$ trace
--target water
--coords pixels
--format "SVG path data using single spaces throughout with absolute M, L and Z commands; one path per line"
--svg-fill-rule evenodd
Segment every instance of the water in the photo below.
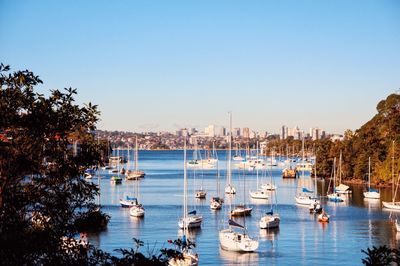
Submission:
M 308 207 L 295 206 L 294 199 L 299 185 L 297 180 L 281 179 L 281 168 L 273 167 L 272 174 L 275 183 L 278 187 L 277 194 L 278 211 L 281 217 L 280 230 L 259 230 L 258 225 L 260 217 L 271 208 L 269 203 L 275 201 L 272 193 L 269 201 L 250 199 L 248 191 L 256 188 L 256 171 L 243 173 L 243 171 L 233 170 L 233 182 L 237 189 L 237 194 L 231 198 L 225 197 L 225 203 L 221 211 L 211 211 L 209 207 L 209 199 L 216 194 L 216 170 L 196 171 L 196 187 L 200 188 L 201 182 L 207 191 L 207 200 L 196 200 L 193 195 L 193 171 L 188 169 L 189 187 L 189 209 L 196 208 L 203 217 L 202 229 L 192 231 L 191 235 L 196 241 L 201 265 L 311 265 L 359 265 L 364 256 L 361 250 L 374 245 L 388 245 L 395 248 L 400 242 L 400 235 L 396 233 L 394 226 L 389 220 L 389 211 L 382 210 L 380 200 L 363 200 L 361 187 L 353 187 L 354 193 L 343 203 L 323 203 L 324 207 L 331 217 L 329 224 L 320 224 L 314 215 L 309 214 Z M 177 239 L 182 233 L 178 228 L 177 223 L 182 214 L 183 176 L 183 151 L 139 151 L 140 168 L 146 172 L 146 177 L 140 181 L 140 199 L 147 211 L 144 218 L 129 217 L 129 210 L 119 207 L 119 199 L 133 192 L 137 181 L 124 181 L 122 185 L 111 185 L 109 179 L 111 175 L 103 171 L 101 181 L 101 203 L 105 212 L 112 216 L 107 231 L 88 237 L 91 243 L 116 255 L 115 248 L 133 248 L 133 237 L 141 239 L 146 245 L 140 249 L 144 254 L 157 254 L 160 248 L 173 246 L 167 243 L 167 239 Z M 218 231 L 226 226 L 229 201 L 239 203 L 245 201 L 253 207 L 252 215 L 245 220 L 249 235 L 259 239 L 260 245 L 257 252 L 245 254 L 225 251 L 219 248 Z M 226 169 L 226 151 L 219 151 L 220 167 Z M 318 192 L 326 196 L 326 182 L 318 181 Z M 225 186 L 225 169 L 221 173 L 221 191 Z M 390 200 L 390 188 L 381 195 L 386 200 Z M 307 184 L 313 184 L 309 178 Z M 243 197 L 245 186 L 246 198 Z M 190 151 L 187 156 L 192 156 Z

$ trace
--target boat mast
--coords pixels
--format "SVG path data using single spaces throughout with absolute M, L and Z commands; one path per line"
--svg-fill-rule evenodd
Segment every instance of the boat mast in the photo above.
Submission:
M 340 151 L 339 166 L 339 184 L 343 183 L 341 181 L 341 174 L 342 170 L 341 166 L 342 160 L 342 151 Z M 335 185 L 336 187 L 336 184 Z
M 258 158 L 259 152 L 258 146 L 259 144 L 257 140 L 256 146 L 257 144 L 256 149 L 256 173 L 257 187 L 258 190 L 259 186 L 259 171 L 257 166 L 259 157 Z
M 333 174 L 333 184 L 332 189 L 333 187 L 333 193 L 335 192 L 336 180 L 336 156 L 334 159 Z
M 304 178 L 304 170 L 305 166 L 304 155 L 304 133 L 303 131 L 302 142 L 302 178 Z
M 317 156 L 315 151 L 315 159 L 314 166 L 315 164 L 314 177 L 314 197 L 317 198 Z
M 139 170 L 138 169 L 138 144 L 137 137 L 136 135 L 135 144 L 135 171 Z
M 217 153 L 215 149 L 215 139 L 213 142 L 213 148 L 214 158 L 218 160 L 216 160 L 217 174 L 217 197 L 221 196 L 220 195 L 220 175 L 219 162 Z
M 368 173 L 368 182 L 369 186 L 368 191 L 370 191 L 370 156 L 369 158 Z
M 187 218 L 187 174 L 186 155 L 186 135 L 184 138 L 184 192 L 183 199 L 184 197 L 183 204 L 183 221 L 184 235 L 185 239 L 187 234 L 188 236 Z
M 97 179 L 99 190 L 99 191 L 97 199 L 97 204 L 99 207 L 100 209 L 100 161 L 98 161 L 97 170 L 97 177 L 98 181 Z M 98 149 L 100 149 L 99 135 L 97 133 L 97 139 Z
M 231 158 L 232 140 L 232 114 L 233 113 L 229 112 L 230 120 L 229 141 L 228 160 L 228 185 L 231 186 Z
M 395 149 L 394 143 L 394 139 L 392 142 L 392 193 L 393 203 L 395 200 L 394 196 L 395 198 L 394 183 L 394 151 L 395 153 L 394 147 Z

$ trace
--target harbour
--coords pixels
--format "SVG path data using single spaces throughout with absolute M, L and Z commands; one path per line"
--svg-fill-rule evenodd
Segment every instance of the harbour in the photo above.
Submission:
M 272 191 L 268 200 L 250 198 L 249 191 L 256 187 L 256 171 L 234 169 L 232 173 L 232 182 L 238 187 L 245 177 L 246 185 L 245 198 L 239 189 L 235 195 L 221 194 L 226 199 L 221 210 L 210 210 L 209 203 L 211 197 L 216 194 L 216 182 L 217 170 L 197 170 L 196 179 L 203 178 L 203 187 L 207 192 L 207 199 L 196 199 L 194 194 L 193 173 L 188 169 L 188 197 L 189 211 L 194 209 L 204 217 L 201 228 L 189 231 L 189 236 L 196 241 L 196 251 L 199 255 L 199 265 L 232 265 L 266 264 L 279 265 L 291 264 L 304 265 L 314 264 L 337 265 L 339 260 L 341 265 L 359 265 L 364 255 L 361 250 L 374 245 L 387 245 L 395 247 L 400 243 L 400 234 L 397 234 L 393 223 L 389 219 L 390 211 L 382 209 L 382 200 L 391 200 L 391 189 L 382 190 L 381 200 L 368 199 L 362 197 L 363 186 L 351 186 L 353 193 L 346 196 L 346 201 L 338 203 L 327 201 L 326 195 L 328 183 L 318 179 L 317 185 L 318 197 L 322 196 L 321 200 L 323 207 L 331 216 L 329 224 L 317 222 L 317 216 L 310 213 L 307 206 L 296 205 L 294 200 L 301 178 L 313 184 L 313 179 L 307 176 L 296 179 L 282 179 L 282 167 L 272 167 L 272 177 L 277 188 L 277 208 L 281 221 L 279 229 L 259 229 L 259 219 L 270 209 L 270 202 L 275 200 Z M 143 253 L 150 252 L 157 253 L 160 248 L 172 247 L 167 241 L 183 236 L 178 226 L 178 221 L 182 214 L 183 180 L 183 151 L 139 151 L 140 166 L 146 173 L 146 177 L 137 181 L 131 180 L 123 181 L 121 185 L 110 185 L 111 174 L 106 171 L 101 171 L 101 194 L 100 201 L 103 211 L 111 215 L 107 231 L 87 237 L 90 243 L 106 251 L 116 254 L 115 248 L 133 248 L 133 237 L 144 241 Z M 235 218 L 235 220 L 246 226 L 249 235 L 259 240 L 259 247 L 256 252 L 244 253 L 231 252 L 221 249 L 218 238 L 218 232 L 226 226 L 230 201 L 233 205 L 244 201 L 253 208 L 251 216 Z M 119 207 L 119 199 L 133 191 L 136 182 L 140 183 L 140 199 L 147 211 L 143 218 L 131 217 L 128 209 Z M 220 188 L 225 187 L 227 151 L 217 151 L 220 162 Z M 192 157 L 192 152 L 188 152 L 188 159 Z M 92 182 L 98 182 L 95 177 Z

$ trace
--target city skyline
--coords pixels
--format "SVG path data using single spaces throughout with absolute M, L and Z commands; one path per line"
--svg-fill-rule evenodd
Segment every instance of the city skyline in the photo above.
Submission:
M 395 1 L 337 1 L 330 3 L 308 1 L 260 2 L 203 1 L 198 3 L 175 1 L 138 2 L 124 1 L 113 2 L 86 1 L 75 5 L 62 1 L 2 1 L 0 7 L 0 56 L 2 63 L 9 64 L 13 70 L 28 69 L 41 77 L 44 83 L 39 92 L 47 95 L 50 89 L 69 87 L 78 88 L 77 102 L 82 103 L 91 102 L 98 105 L 102 114 L 98 129 L 129 131 L 173 131 L 185 127 L 202 128 L 210 124 L 228 126 L 228 110 L 233 112 L 233 127 L 247 127 L 260 132 L 267 131 L 278 133 L 281 126 L 308 128 L 319 127 L 331 133 L 342 133 L 347 129 L 356 130 L 375 115 L 377 103 L 399 88 L 400 58 L 399 3 Z

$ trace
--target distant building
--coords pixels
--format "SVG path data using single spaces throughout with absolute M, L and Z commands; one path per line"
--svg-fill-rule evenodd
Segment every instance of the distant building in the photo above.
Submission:
M 244 133 L 242 134 L 244 138 L 248 139 L 249 137 L 250 139 L 250 129 L 246 127 L 247 128 L 243 128 L 242 132 Z
M 209 137 L 213 137 L 217 134 L 215 134 L 216 129 L 215 131 L 215 125 L 209 125 L 209 126 L 205 128 L 205 135 L 208 135 Z
M 322 135 L 322 130 L 319 128 L 310 128 L 310 135 L 312 140 L 317 140 L 321 139 Z
M 336 140 L 343 141 L 344 138 L 343 135 L 337 134 L 331 134 L 330 136 L 330 140 L 333 142 L 338 141 Z
M 288 136 L 288 126 L 287 128 L 284 124 L 281 129 L 281 135 L 280 135 L 282 140 L 286 139 Z
M 232 134 L 233 137 L 240 137 L 241 136 L 240 132 L 240 128 L 234 128 Z
M 182 129 L 181 129 L 177 131 L 176 132 L 176 136 L 181 137 L 186 137 L 190 134 L 189 133 L 188 129 L 184 128 Z
M 219 136 L 222 136 L 220 137 L 226 136 L 226 128 L 222 126 L 220 127 Z

